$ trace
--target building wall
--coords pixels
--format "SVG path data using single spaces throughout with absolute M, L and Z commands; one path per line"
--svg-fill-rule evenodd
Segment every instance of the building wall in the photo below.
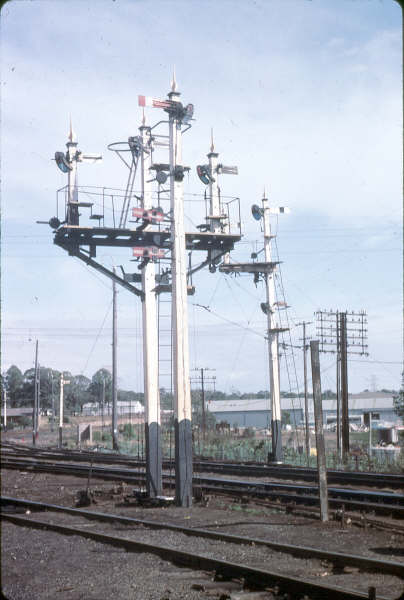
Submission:
M 213 412 L 217 422 L 224 421 L 228 423 L 233 427 L 237 425 L 241 427 L 253 427 L 261 429 L 270 428 L 271 418 L 271 411 L 225 411 L 221 412 Z M 290 409 L 286 411 L 290 414 L 290 423 L 299 425 L 303 417 L 303 412 L 299 409 L 294 410 Z

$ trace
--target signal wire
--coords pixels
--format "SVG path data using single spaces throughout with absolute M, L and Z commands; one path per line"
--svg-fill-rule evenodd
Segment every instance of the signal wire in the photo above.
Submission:
M 87 367 L 90 359 L 97 343 L 102 331 L 106 321 L 108 315 L 111 309 L 112 305 L 112 299 L 106 311 L 106 312 L 100 328 L 96 336 L 93 344 L 89 354 L 86 361 L 84 368 L 80 371 L 82 376 Z

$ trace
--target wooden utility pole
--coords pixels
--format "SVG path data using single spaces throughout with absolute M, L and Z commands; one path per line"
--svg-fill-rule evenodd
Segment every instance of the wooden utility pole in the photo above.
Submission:
M 307 352 L 306 339 L 306 322 L 303 322 L 303 346 L 304 368 L 304 392 L 305 414 L 305 441 L 307 462 L 309 466 L 310 452 L 310 440 L 309 417 L 308 397 L 307 382 L 307 357 L 306 350 Z
M 323 522 L 328 521 L 328 500 L 327 477 L 325 447 L 323 429 L 323 421 L 322 404 L 320 371 L 319 350 L 319 341 L 310 341 L 312 375 L 313 395 L 316 440 L 318 480 L 320 503 L 320 517 Z
M 7 392 L 5 388 L 3 388 L 3 425 L 5 431 L 7 428 Z
M 341 348 L 339 316 L 339 312 L 337 310 L 336 315 L 336 394 L 337 398 L 336 415 L 336 425 L 337 447 L 337 453 L 340 461 L 342 459 L 341 444 L 341 386 L 340 382 L 341 364 Z
M 38 433 L 38 417 L 39 397 L 38 374 L 38 340 L 36 340 L 35 359 L 34 385 L 34 394 L 33 417 L 33 444 L 35 447 Z
M 347 357 L 347 324 L 346 313 L 340 313 L 340 336 L 341 344 L 340 342 L 341 350 L 341 387 L 342 421 L 341 425 L 342 441 L 342 457 L 344 463 L 347 460 L 349 451 L 349 418 L 348 395 L 348 380 Z
M 117 316 L 116 295 L 117 295 L 116 288 L 116 283 L 114 279 L 112 283 L 113 307 L 113 311 L 112 328 L 113 332 L 112 341 L 112 442 L 114 450 L 119 450 L 118 439 L 117 414 Z M 115 268 L 113 268 L 113 272 L 115 273 Z
M 205 401 L 204 380 L 204 370 L 205 369 L 201 368 L 201 390 L 202 410 L 202 423 L 203 439 L 205 439 L 206 435 L 206 420 L 205 405 Z

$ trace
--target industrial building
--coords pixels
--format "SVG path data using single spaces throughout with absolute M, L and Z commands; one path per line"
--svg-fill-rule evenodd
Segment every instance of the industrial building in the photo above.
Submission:
M 218 422 L 224 421 L 233 426 L 262 428 L 269 429 L 271 421 L 270 399 L 245 398 L 220 401 L 209 401 L 206 407 L 215 417 Z M 372 412 L 372 421 L 377 421 L 381 424 L 401 424 L 401 418 L 394 412 L 393 395 L 381 392 L 364 392 L 349 395 L 349 421 L 363 426 L 365 413 Z M 289 413 L 289 422 L 296 426 L 303 425 L 304 419 L 304 398 L 281 398 L 282 413 Z M 337 399 L 325 399 L 323 403 L 323 421 L 325 425 L 336 422 Z M 314 423 L 313 401 L 309 397 L 309 422 Z

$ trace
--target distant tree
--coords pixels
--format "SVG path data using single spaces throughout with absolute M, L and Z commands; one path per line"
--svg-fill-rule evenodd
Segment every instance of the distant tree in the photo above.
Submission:
M 105 385 L 105 403 L 109 403 L 111 401 L 112 391 L 112 378 L 111 374 L 107 369 L 101 368 L 93 376 L 91 382 L 88 388 L 93 401 L 101 403 L 103 401 L 104 387 Z
M 60 392 L 60 372 L 47 367 L 40 367 L 39 371 L 40 383 L 40 409 L 49 409 L 52 405 L 52 393 L 55 406 L 57 406 L 57 404 Z
M 160 389 L 160 405 L 161 409 L 165 410 L 169 410 L 173 408 L 173 401 L 174 401 L 172 393 L 167 390 L 163 387 L 161 388 Z
M 144 396 L 143 392 L 140 393 L 138 392 L 122 390 L 118 390 L 118 401 L 121 401 L 129 403 L 131 402 L 135 403 L 136 402 L 140 402 L 143 406 L 144 404 Z
M 213 392 L 211 392 L 212 396 L 211 397 L 212 400 L 226 400 L 227 398 L 227 394 L 221 391 L 216 390 Z
M 323 392 L 322 393 L 322 398 L 325 399 L 334 399 L 337 397 L 336 393 L 328 389 Z
M 71 375 L 65 378 L 70 380 L 70 384 L 66 385 L 64 395 L 66 410 L 73 412 L 82 412 L 83 405 L 91 401 L 92 397 L 89 389 L 92 381 L 87 377 L 81 374 L 76 376 Z
M 19 402 L 21 399 L 23 391 L 24 377 L 20 369 L 16 366 L 12 364 L 6 372 L 4 378 L 4 382 L 5 388 L 7 392 L 7 398 L 11 406 L 19 406 Z

